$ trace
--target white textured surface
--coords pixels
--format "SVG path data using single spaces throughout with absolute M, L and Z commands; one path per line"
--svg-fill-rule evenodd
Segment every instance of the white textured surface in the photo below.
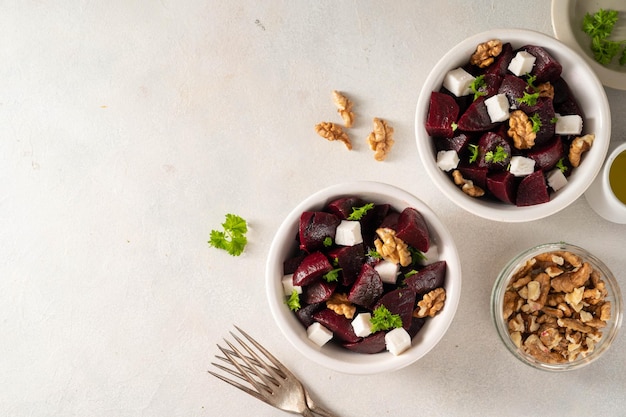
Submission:
M 622 332 L 606 356 L 586 369 L 567 374 L 547 374 L 522 366 L 503 348 L 490 321 L 488 303 L 492 282 L 505 261 L 521 250 L 539 243 L 563 240 L 580 245 L 603 258 L 626 290 L 626 226 L 609 223 L 595 214 L 583 198 L 557 215 L 531 223 L 499 224 L 466 214 L 438 193 L 420 165 L 412 131 L 416 99 L 428 71 L 446 50 L 469 35 L 495 27 L 523 27 L 551 34 L 549 1 L 399 1 L 393 2 L 317 1 L 218 2 L 188 1 L 43 2 L 29 0 L 4 4 L 0 16 L 0 175 L 3 180 L 0 201 L 0 376 L 0 416 L 275 416 L 283 414 L 208 375 L 218 341 L 236 324 L 245 328 L 303 378 L 316 398 L 343 417 L 427 414 L 431 416 L 620 415 L 625 408 L 626 332 Z M 356 178 L 389 182 L 416 194 L 439 214 L 456 239 L 464 270 L 463 293 L 454 323 L 436 349 L 414 365 L 389 375 L 357 377 L 324 370 L 292 350 L 272 321 L 264 293 L 263 274 L 269 242 L 282 219 L 300 200 L 324 186 Z M 352 132 L 354 150 L 318 138 L 312 127 L 321 120 L 339 121 L 329 93 L 336 88 L 353 97 L 358 118 Z M 209 231 L 219 226 L 227 212 L 237 213 L 250 221 L 249 246 L 239 259 L 207 246 Z M 385 117 L 394 128 L 396 143 L 387 162 L 376 162 L 365 142 L 373 117 Z M 615 144 L 624 140 L 625 93 L 609 89 Z

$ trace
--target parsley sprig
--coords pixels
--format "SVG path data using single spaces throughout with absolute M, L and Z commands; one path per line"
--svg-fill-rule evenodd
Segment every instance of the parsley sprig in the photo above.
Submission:
M 400 315 L 391 313 L 383 304 L 374 310 L 370 321 L 372 325 L 371 328 L 372 333 L 379 331 L 386 330 L 394 328 L 402 327 L 402 320 Z
M 484 74 L 478 76 L 470 83 L 469 87 L 472 93 L 474 93 L 474 101 L 480 97 L 487 95 L 486 91 L 485 91 L 487 87 Z
M 508 156 L 509 156 L 502 146 L 497 146 L 495 152 L 493 151 L 488 151 L 485 155 L 485 161 L 487 162 L 496 163 L 505 161 Z
M 348 220 L 360 220 L 368 211 L 374 207 L 374 203 L 368 203 L 361 207 L 354 207 L 352 208 L 352 212 L 347 219 Z
M 618 20 L 619 15 L 618 11 L 609 9 L 599 9 L 599 11 L 593 14 L 588 13 L 583 17 L 582 29 L 591 39 L 591 50 L 594 55 L 594 59 L 602 65 L 607 65 L 621 52 L 619 60 L 619 65 L 626 65 L 626 48 L 624 48 L 625 40 L 618 41 L 609 39 Z
M 247 239 L 246 234 L 248 229 L 246 221 L 240 216 L 233 214 L 226 214 L 226 218 L 224 223 L 222 223 L 223 231 L 213 230 L 210 233 L 209 245 L 216 248 L 226 250 L 231 256 L 239 256 L 244 250 L 247 243 Z

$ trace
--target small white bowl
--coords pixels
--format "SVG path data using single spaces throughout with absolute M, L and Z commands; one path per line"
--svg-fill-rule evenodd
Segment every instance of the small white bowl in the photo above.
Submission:
M 535 220 L 547 217 L 567 207 L 582 195 L 592 182 L 602 167 L 609 147 L 611 128 L 611 114 L 605 90 L 592 69 L 577 53 L 559 41 L 542 33 L 521 29 L 495 29 L 472 36 L 462 41 L 443 56 L 425 80 L 417 102 L 415 126 L 418 152 L 423 165 L 429 175 L 443 194 L 460 207 L 478 216 L 495 221 L 508 222 L 522 222 Z M 514 49 L 530 44 L 544 47 L 563 67 L 562 76 L 569 86 L 585 115 L 583 131 L 595 134 L 595 140 L 591 149 L 586 153 L 580 166 L 576 168 L 568 179 L 568 184 L 556 193 L 551 193 L 551 200 L 546 203 L 524 207 L 520 207 L 491 200 L 469 197 L 456 186 L 445 172 L 439 169 L 436 164 L 436 152 L 434 142 L 425 129 L 431 92 L 440 90 L 444 77 L 449 70 L 466 64 L 477 45 L 491 39 L 500 39 L 503 43 L 510 42 Z
M 266 268 L 266 292 L 272 314 L 279 328 L 292 345 L 305 357 L 327 368 L 349 374 L 373 374 L 392 371 L 408 366 L 427 354 L 441 339 L 451 324 L 459 303 L 461 288 L 461 269 L 459 256 L 453 239 L 447 228 L 427 205 L 411 194 L 393 186 L 377 182 L 359 181 L 331 186 L 315 193 L 300 203 L 290 212 L 277 231 L 270 248 Z M 308 339 L 306 330 L 291 310 L 286 305 L 281 280 L 283 276 L 283 262 L 297 251 L 296 238 L 300 216 L 304 211 L 321 209 L 334 199 L 345 196 L 356 196 L 375 203 L 387 203 L 399 211 L 407 207 L 413 207 L 421 213 L 428 225 L 432 242 L 437 245 L 440 260 L 446 260 L 447 266 L 445 306 L 439 314 L 427 320 L 424 326 L 413 340 L 411 348 L 396 357 L 387 351 L 375 354 L 366 354 L 353 352 L 333 343 L 328 343 L 321 348 Z
M 622 0 L 552 0 L 551 12 L 553 29 L 556 37 L 558 39 L 573 49 L 583 57 L 595 72 L 605 86 L 621 90 L 626 90 L 626 66 L 620 66 L 617 62 L 617 56 L 612 63 L 606 66 L 599 64 L 594 58 L 590 47 L 591 40 L 587 34 L 582 31 L 583 18 L 587 13 L 594 14 L 600 9 L 610 9 L 620 11 L 620 18 L 614 30 L 614 39 L 626 39 L 626 23 L 623 16 L 626 11 L 626 3 Z

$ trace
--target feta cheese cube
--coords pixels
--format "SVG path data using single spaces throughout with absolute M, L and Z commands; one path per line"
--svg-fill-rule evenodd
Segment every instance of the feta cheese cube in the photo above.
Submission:
M 411 347 L 411 340 L 410 336 L 404 328 L 400 327 L 392 330 L 388 332 L 385 336 L 386 349 L 394 355 L 396 356 L 402 353 Z
M 437 154 L 437 166 L 442 170 L 447 172 L 457 167 L 459 162 L 459 158 L 457 152 L 453 150 L 448 150 L 446 151 L 439 151 Z
M 567 185 L 568 181 L 567 179 L 560 169 L 556 168 L 548 173 L 546 176 L 548 185 L 551 188 L 555 191 L 557 191 Z
M 529 53 L 525 51 L 519 51 L 516 55 L 511 61 L 507 69 L 518 77 L 531 72 L 535 62 L 536 57 Z
M 475 77 L 474 77 L 462 68 L 459 68 L 449 71 L 444 78 L 443 83 L 443 87 L 451 92 L 458 97 L 467 95 L 471 93 L 470 84 L 474 81 Z
M 423 253 L 424 257 L 417 260 L 418 264 L 422 265 L 424 266 L 429 265 L 439 260 L 439 255 L 437 246 L 433 244 L 432 245 L 432 241 L 427 252 Z
M 298 294 L 302 294 L 302 287 L 293 285 L 293 274 L 288 274 L 283 277 L 281 282 L 283 287 L 284 293 L 286 296 L 290 296 L 295 288 Z
M 353 246 L 363 242 L 363 238 L 362 238 L 360 222 L 356 221 L 342 220 L 340 224 L 336 229 L 335 242 L 337 245 L 346 246 Z
M 490 118 L 493 123 L 502 122 L 509 119 L 509 102 L 507 96 L 504 94 L 497 94 L 489 98 L 484 101 Z
M 399 271 L 399 265 L 390 261 L 384 260 L 375 265 L 374 268 L 378 273 L 383 283 L 394 284 L 396 283 L 398 271 Z
M 360 313 L 351 322 L 355 335 L 359 337 L 365 337 L 369 336 L 372 332 L 371 331 L 371 313 Z
M 513 156 L 510 161 L 510 167 L 509 169 L 510 173 L 517 177 L 526 176 L 534 172 L 535 160 L 528 158 L 520 156 Z
M 333 335 L 332 331 L 331 331 L 322 325 L 318 322 L 314 322 L 314 323 L 310 325 L 307 329 L 307 337 L 317 345 L 321 347 L 322 346 L 332 339 Z
M 580 115 L 563 115 L 555 114 L 557 120 L 555 126 L 555 134 L 564 135 L 580 135 L 582 131 L 583 121 Z

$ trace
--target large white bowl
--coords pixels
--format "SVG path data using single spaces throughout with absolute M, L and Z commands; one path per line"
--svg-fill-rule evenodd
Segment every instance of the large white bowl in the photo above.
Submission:
M 417 146 L 420 158 L 428 174 L 443 194 L 460 207 L 478 216 L 496 221 L 507 222 L 521 222 L 535 220 L 549 216 L 565 208 L 581 196 L 593 181 L 603 165 L 609 147 L 611 128 L 611 115 L 606 93 L 600 81 L 584 59 L 570 48 L 559 41 L 542 33 L 521 29 L 496 29 L 477 34 L 462 41 L 445 54 L 435 66 L 425 81 L 418 98 L 415 123 Z M 546 203 L 524 207 L 519 207 L 491 200 L 470 197 L 463 193 L 436 164 L 434 142 L 425 129 L 431 92 L 440 90 L 444 76 L 450 70 L 466 64 L 477 45 L 491 39 L 500 39 L 503 43 L 510 42 L 514 49 L 529 44 L 544 47 L 563 67 L 562 76 L 569 86 L 585 115 L 584 133 L 595 133 L 595 141 L 590 151 L 586 153 L 580 166 L 574 170 L 567 185 L 556 193 L 551 193 L 551 200 Z
M 301 354 L 322 366 L 341 372 L 351 374 L 372 374 L 397 370 L 417 361 L 435 347 L 450 326 L 458 306 L 461 289 L 461 269 L 459 257 L 452 237 L 448 230 L 431 209 L 419 199 L 407 192 L 393 186 L 376 182 L 361 181 L 334 185 L 317 192 L 298 204 L 289 214 L 278 229 L 270 248 L 266 268 L 266 290 L 271 312 L 278 326 L 288 340 Z M 373 354 L 363 354 L 350 351 L 332 343 L 319 347 L 308 339 L 306 330 L 294 314 L 286 305 L 281 280 L 283 276 L 283 262 L 298 251 L 296 238 L 300 216 L 306 210 L 319 210 L 333 200 L 345 196 L 356 196 L 375 203 L 387 203 L 399 211 L 407 207 L 413 207 L 421 213 L 428 225 L 432 243 L 438 246 L 439 258 L 447 262 L 446 291 L 446 302 L 441 312 L 433 318 L 429 318 L 422 329 L 413 340 L 411 348 L 400 355 L 395 356 L 388 352 Z

